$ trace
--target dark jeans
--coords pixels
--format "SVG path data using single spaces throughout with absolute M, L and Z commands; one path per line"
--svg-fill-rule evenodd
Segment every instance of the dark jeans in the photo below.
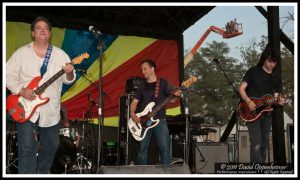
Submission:
M 250 139 L 250 159 L 251 163 L 263 163 L 265 162 L 268 148 L 268 145 L 269 141 L 268 141 L 272 123 L 272 115 L 269 111 L 269 113 L 264 114 L 258 119 L 252 122 L 245 123 L 248 128 Z
M 151 140 L 152 134 L 154 134 L 156 138 L 158 147 L 159 148 L 160 158 L 160 164 L 167 165 L 171 164 L 170 147 L 170 141 L 169 132 L 166 119 L 160 119 L 160 121 L 158 125 L 153 128 L 149 129 L 145 137 L 140 143 L 140 145 L 137 160 L 137 164 L 142 165 L 146 165 L 148 160 L 148 153 L 149 145 Z
M 18 152 L 18 174 L 49 174 L 55 155 L 57 149 L 59 145 L 59 131 L 60 123 L 54 126 L 50 127 L 43 128 L 38 126 L 38 120 L 35 124 L 28 120 L 24 123 L 17 123 L 17 130 Z M 39 134 L 39 144 L 37 140 L 35 135 L 37 131 Z

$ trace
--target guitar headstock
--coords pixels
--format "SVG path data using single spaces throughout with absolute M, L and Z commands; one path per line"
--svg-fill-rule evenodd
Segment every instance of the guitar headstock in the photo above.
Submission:
M 287 103 L 290 99 L 290 96 L 291 98 L 294 94 L 293 92 L 289 91 L 288 92 L 283 94 L 284 93 L 278 93 L 278 94 L 279 95 L 275 96 L 276 94 L 274 95 L 275 97 L 274 96 L 276 103 L 279 103 L 283 104 Z
M 78 56 L 72 60 L 72 62 L 75 66 L 75 64 L 80 64 L 84 59 L 89 58 L 89 54 L 87 52 L 85 53 L 84 53 Z
M 191 76 L 190 78 L 182 83 L 182 86 L 186 87 L 186 88 L 191 86 L 192 84 L 198 80 L 198 78 L 194 76 Z

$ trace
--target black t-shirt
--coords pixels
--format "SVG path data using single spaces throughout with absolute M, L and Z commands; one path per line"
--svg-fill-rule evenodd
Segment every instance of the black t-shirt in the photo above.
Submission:
M 139 101 L 137 108 L 136 113 L 142 112 L 147 105 L 151 102 L 155 102 L 155 107 L 160 104 L 170 95 L 173 88 L 171 87 L 165 79 L 160 78 L 159 90 L 159 94 L 157 98 L 155 98 L 155 94 L 154 93 L 156 85 L 156 82 L 150 83 L 145 82 L 144 84 L 140 86 L 135 96 L 135 99 L 138 99 Z M 165 106 L 163 109 L 162 107 L 154 117 L 154 119 L 164 119 L 165 117 L 166 111 Z
M 264 71 L 262 67 L 261 67 L 255 66 L 257 67 L 252 67 L 248 70 L 243 78 L 243 81 L 247 82 L 248 85 L 246 89 L 246 94 L 247 92 L 248 97 L 252 97 L 259 98 L 267 94 L 271 94 L 271 95 L 276 92 L 279 92 L 279 87 L 280 85 L 278 76 L 275 75 L 275 73 L 268 74 L 268 73 Z

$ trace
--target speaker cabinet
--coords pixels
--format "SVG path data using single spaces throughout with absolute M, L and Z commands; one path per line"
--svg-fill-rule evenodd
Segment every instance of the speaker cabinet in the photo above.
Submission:
M 136 93 L 139 87 L 145 83 L 145 79 L 137 76 L 133 76 L 126 80 L 126 93 Z
M 215 167 L 215 163 L 227 163 L 229 162 L 228 155 L 228 146 L 226 143 L 206 142 L 198 142 L 194 144 L 193 150 L 194 152 L 195 169 L 195 173 L 204 174 L 212 174 L 216 172 Z
M 172 165 L 144 165 L 124 166 L 104 166 L 100 168 L 100 174 L 190 174 L 190 170 L 188 166 L 184 164 L 176 164 Z

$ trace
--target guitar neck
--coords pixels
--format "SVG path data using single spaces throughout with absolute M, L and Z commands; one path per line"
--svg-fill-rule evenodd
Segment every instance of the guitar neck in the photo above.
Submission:
M 162 103 L 152 109 L 152 111 L 147 115 L 150 119 L 151 118 L 163 107 L 168 103 L 170 102 L 173 97 L 174 99 L 174 95 L 171 94 L 171 95 L 166 98 Z M 197 80 L 197 78 L 195 77 L 191 77 L 190 79 L 182 83 L 182 86 L 177 89 L 182 90 L 183 90 L 190 86 L 191 84 Z
M 170 103 L 168 102 L 172 99 L 173 95 L 168 96 L 161 104 L 160 104 L 154 108 L 152 110 L 148 115 L 149 118 L 153 117 L 158 111 L 168 103 Z
M 48 80 L 35 90 L 35 94 L 38 95 L 40 95 L 43 91 L 44 93 L 44 90 L 48 87 L 55 81 L 65 73 L 64 69 L 61 69 L 60 71 L 55 74 L 55 75 Z
M 268 99 L 266 100 L 269 105 L 273 105 L 276 101 L 274 97 L 273 98 L 273 95 L 271 99 Z

